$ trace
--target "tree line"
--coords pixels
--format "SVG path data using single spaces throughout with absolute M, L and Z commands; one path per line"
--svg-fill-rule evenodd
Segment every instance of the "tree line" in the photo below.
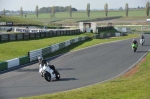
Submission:
M 55 7 L 54 11 L 57 12 L 65 12 L 69 11 L 69 8 L 70 6 L 63 7 L 59 6 L 55 6 Z M 43 7 L 39 9 L 39 13 L 48 13 L 52 12 L 54 6 L 52 7 Z M 77 9 L 75 8 L 71 8 L 72 11 L 77 11 Z
M 77 9 L 76 8 L 72 8 L 70 4 L 70 6 L 62 7 L 58 6 L 48 7 L 43 7 L 39 9 L 38 6 L 38 4 L 35 9 L 35 13 L 37 18 L 38 18 L 39 13 L 50 13 L 51 15 L 51 17 L 55 17 L 55 13 L 58 12 L 67 12 L 65 11 L 69 12 L 69 16 L 72 17 L 72 11 L 77 11 Z M 146 16 L 149 16 L 150 4 L 149 2 L 147 2 L 145 8 L 146 12 Z M 108 3 L 106 3 L 105 5 L 104 3 L 104 9 L 105 15 L 107 18 L 109 10 L 108 9 Z M 88 3 L 86 9 L 87 17 L 90 17 L 90 11 L 91 13 L 90 7 L 90 3 Z M 128 17 L 128 13 L 130 9 L 129 10 L 129 6 L 127 2 L 125 5 L 125 10 L 124 8 L 126 17 Z M 20 10 L 20 14 L 22 18 L 23 16 L 23 9 L 21 6 Z M 6 13 L 5 8 L 3 11 L 3 15 L 7 14 Z M 26 18 L 26 15 L 25 16 Z

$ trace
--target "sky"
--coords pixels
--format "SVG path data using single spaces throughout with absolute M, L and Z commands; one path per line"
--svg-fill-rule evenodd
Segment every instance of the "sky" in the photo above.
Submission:
M 0 0 L 0 11 L 3 11 L 3 9 L 13 11 L 11 10 L 15 11 L 20 10 L 21 6 L 22 7 L 24 11 L 35 11 L 35 8 L 37 4 L 39 8 L 45 7 L 60 6 L 66 6 L 71 5 L 73 7 L 78 9 L 79 10 L 85 10 L 88 2 L 89 4 L 90 2 L 90 8 L 93 9 L 102 9 L 104 8 L 104 4 L 108 3 L 108 7 L 109 9 L 116 8 L 122 7 L 124 8 L 126 3 L 130 4 L 129 5 L 129 8 L 138 7 L 136 6 L 145 7 L 146 3 L 146 2 L 150 2 L 150 0 Z

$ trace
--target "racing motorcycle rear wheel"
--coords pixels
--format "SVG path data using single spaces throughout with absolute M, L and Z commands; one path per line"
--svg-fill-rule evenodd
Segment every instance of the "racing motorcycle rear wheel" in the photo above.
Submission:
M 60 75 L 58 71 L 56 69 L 55 71 L 56 79 L 59 80 L 60 79 Z

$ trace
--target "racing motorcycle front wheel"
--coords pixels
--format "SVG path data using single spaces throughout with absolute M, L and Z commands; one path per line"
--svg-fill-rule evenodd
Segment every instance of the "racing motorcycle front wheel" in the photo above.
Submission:
M 45 72 L 44 75 L 45 80 L 49 82 L 51 81 L 51 74 L 47 72 Z

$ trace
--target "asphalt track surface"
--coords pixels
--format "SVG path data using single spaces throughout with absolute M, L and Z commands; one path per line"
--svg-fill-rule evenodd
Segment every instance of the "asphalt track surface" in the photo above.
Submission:
M 147 53 L 150 48 L 150 36 L 146 34 L 146 42 L 144 46 L 139 46 L 137 52 L 133 52 L 131 49 L 131 45 L 132 39 L 121 41 L 103 44 L 102 44 L 84 49 L 72 52 L 61 55 L 52 59 L 51 60 L 51 64 L 54 64 L 61 75 L 61 79 L 58 81 L 47 82 L 38 72 L 38 63 L 31 64 L 31 65 L 0 74 L 0 99 L 10 99 L 22 97 L 39 95 L 57 92 L 65 91 L 90 85 L 100 82 L 106 81 L 111 79 L 123 73 L 130 68 L 146 53 Z M 139 37 L 137 40 L 139 41 Z

